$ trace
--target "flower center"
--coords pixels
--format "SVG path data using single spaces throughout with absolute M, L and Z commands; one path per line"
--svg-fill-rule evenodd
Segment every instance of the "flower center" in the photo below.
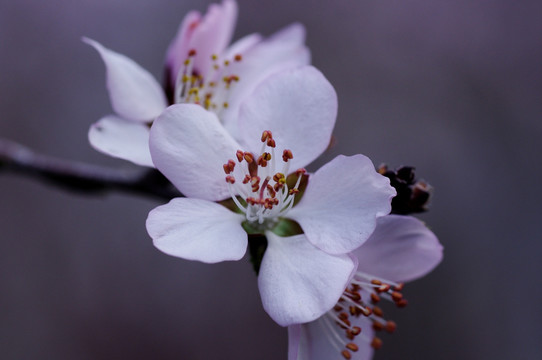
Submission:
M 212 62 L 209 69 L 196 69 L 194 65 L 197 54 L 196 49 L 190 50 L 177 75 L 175 87 L 174 103 L 191 103 L 198 104 L 209 110 L 214 111 L 218 115 L 229 106 L 228 101 L 230 90 L 233 84 L 239 82 L 239 77 L 228 70 L 232 62 L 238 62 L 242 61 L 242 57 L 239 53 L 231 59 L 220 59 L 218 55 L 213 54 L 211 57 Z
M 364 335 L 361 328 L 352 324 L 359 316 L 364 316 L 372 322 L 372 328 L 378 332 L 384 330 L 390 333 L 394 332 L 396 328 L 396 323 L 390 320 L 385 320 L 383 310 L 377 304 L 383 299 L 394 302 L 396 306 L 401 308 L 406 306 L 408 302 L 402 295 L 403 284 L 387 281 L 361 272 L 357 272 L 334 308 L 324 315 L 322 320 L 329 340 L 345 359 L 352 359 L 352 352 L 357 352 L 359 348 L 356 342 L 360 340 L 367 342 L 375 349 L 379 349 L 383 343 L 379 337 L 375 336 L 371 338 Z
M 306 169 L 299 169 L 295 172 L 298 177 L 297 182 L 292 188 L 288 188 L 286 176 L 293 155 L 290 150 L 283 150 L 281 171 L 277 171 L 277 164 L 275 153 L 275 143 L 271 131 L 265 130 L 261 136 L 262 148 L 258 157 L 251 153 L 238 150 L 236 154 L 237 162 L 230 159 L 224 166 L 226 176 L 225 180 L 228 184 L 231 196 L 237 206 L 246 216 L 247 221 L 261 230 L 270 229 L 277 225 L 278 218 L 285 216 L 294 204 L 295 195 L 299 192 L 299 186 Z

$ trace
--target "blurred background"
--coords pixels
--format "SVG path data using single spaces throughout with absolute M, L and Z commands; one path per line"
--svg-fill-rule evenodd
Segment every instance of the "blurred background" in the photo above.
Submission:
M 376 164 L 416 165 L 417 174 L 435 187 L 431 211 L 421 216 L 445 245 L 445 260 L 434 272 L 404 289 L 410 304 L 406 310 L 390 311 L 399 328 L 393 336 L 384 336 L 384 346 L 375 359 L 536 359 L 542 351 L 542 263 L 540 165 L 542 126 L 542 2 L 533 0 L 517 1 L 409 1 L 340 0 L 323 2 L 305 0 L 241 1 L 236 38 L 251 32 L 271 33 L 295 20 L 305 24 L 314 64 L 327 76 L 338 92 L 340 105 L 335 147 L 312 166 L 313 170 L 338 154 L 366 153 Z M 264 313 L 249 260 L 207 265 L 166 256 L 153 247 L 143 225 L 149 210 L 161 202 L 122 194 L 95 197 L 72 194 L 23 177 L 0 173 L 0 358 L 5 359 L 44 359 L 286 359 L 287 334 Z M 164 53 L 185 13 L 192 9 L 205 10 L 210 1 L 69 0 L 0 0 L 0 134 L 50 155 L 114 167 L 129 168 L 133 165 L 98 154 L 87 144 L 88 125 L 111 111 L 104 81 L 104 65 L 94 50 L 80 41 L 82 35 L 96 39 L 108 47 L 129 56 L 161 79 Z

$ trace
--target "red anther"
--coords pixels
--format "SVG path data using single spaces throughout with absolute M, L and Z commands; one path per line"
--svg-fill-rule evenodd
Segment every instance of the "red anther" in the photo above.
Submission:
M 371 279 L 371 284 L 376 285 L 382 285 L 382 282 L 379 280 L 373 279 L 372 281 Z
M 396 302 L 402 299 L 403 297 L 403 296 L 400 292 L 396 291 L 395 291 L 391 293 L 392 300 Z
M 351 342 L 346 345 L 346 349 L 347 348 L 352 351 L 357 352 L 358 350 L 358 346 L 355 344 Z
M 347 350 L 343 350 L 341 353 L 341 354 L 345 359 L 349 360 L 353 357 L 351 357 L 351 353 Z
M 342 312 L 338 315 L 339 319 L 344 320 L 348 319 L 348 314 L 346 312 Z
M 350 314 L 353 316 L 355 316 L 357 313 L 357 308 L 354 306 L 350 306 L 349 309 Z
M 231 184 L 234 184 L 235 182 L 235 178 L 233 176 L 229 175 L 225 177 L 226 182 L 227 182 Z
M 251 164 L 254 160 L 254 156 L 252 154 L 248 152 L 244 152 L 243 157 L 247 163 Z
M 231 172 L 230 168 L 228 164 L 224 164 L 223 167 L 224 170 L 226 174 L 230 174 Z
M 408 301 L 406 299 L 402 299 L 400 300 L 395 303 L 397 307 L 402 308 L 406 307 L 408 305 Z
M 242 184 L 247 184 L 251 179 L 251 178 L 248 174 L 246 175 L 245 176 L 242 182 L 244 183 Z
M 370 294 L 372 303 L 377 303 L 381 300 L 379 296 L 377 294 L 373 293 Z
M 369 317 L 371 314 L 372 316 L 373 310 L 370 310 L 372 309 L 368 307 L 360 307 L 358 308 L 363 315 L 367 317 Z
M 346 331 L 346 335 L 347 339 L 352 340 L 356 339 L 355 338 L 355 336 L 350 329 L 347 329 Z
M 299 190 L 295 188 L 291 189 L 290 188 L 289 193 L 290 195 L 294 195 L 299 193 Z
M 378 292 L 388 292 L 386 291 L 390 290 L 390 285 L 386 284 L 383 284 L 379 286 L 376 290 Z
M 286 149 L 286 150 L 283 151 L 283 155 L 282 156 L 284 162 L 286 162 L 290 159 L 293 159 L 293 154 L 291 150 Z
M 197 53 L 195 49 L 191 49 L 190 51 L 189 49 L 188 56 L 190 57 L 195 56 Z
M 262 134 L 261 140 L 262 142 L 266 142 L 268 138 L 272 138 L 272 134 L 271 131 L 267 130 L 263 131 Z
M 379 317 L 382 317 L 383 316 L 383 312 L 382 309 L 377 306 L 374 306 L 372 310 L 375 315 Z
M 237 158 L 239 162 L 243 162 L 242 161 L 244 157 L 244 155 L 243 151 L 239 150 L 237 150 L 236 155 Z
M 384 325 L 381 323 L 377 321 L 374 321 L 372 326 L 373 330 L 378 331 L 382 331 L 384 329 Z
M 236 75 L 232 75 L 231 77 L 230 75 L 230 81 L 233 81 L 238 82 L 240 78 L 238 78 L 240 77 Z
M 278 192 L 278 191 L 284 187 L 285 186 L 281 183 L 277 182 L 278 183 L 275 183 L 273 187 L 274 187 L 274 190 Z
M 284 183 L 285 181 L 285 175 L 281 173 L 277 173 L 273 176 L 273 180 L 277 183 Z
M 388 333 L 392 333 L 396 330 L 397 326 L 395 322 L 390 320 L 386 322 L 385 329 Z
M 404 283 L 400 283 L 394 286 L 393 287 L 394 290 L 398 291 L 402 291 L 404 287 Z
M 370 344 L 373 349 L 377 350 L 381 348 L 383 344 L 382 340 L 380 338 L 376 337 L 374 337 Z
M 339 305 L 335 305 L 333 309 L 334 311 L 339 312 L 343 310 L 343 309 L 344 308 Z
M 306 169 L 304 168 L 299 168 L 301 169 L 297 169 L 295 173 L 296 173 L 297 176 L 300 176 L 305 174 L 306 173 Z
M 242 56 L 241 54 L 237 54 L 234 56 L 234 60 L 238 62 L 242 60 Z
M 357 326 L 354 326 L 351 330 L 352 334 L 355 336 L 359 335 L 361 332 L 361 328 Z
M 258 166 L 265 167 L 267 166 L 267 161 L 262 157 L 264 156 L 259 156 L 257 160 L 257 162 Z
M 348 297 L 357 302 L 361 301 L 361 295 L 359 293 L 350 291 L 345 291 L 345 293 Z M 299 193 L 299 190 L 297 189 L 296 188 L 297 192 L 295 193 Z M 294 190 L 293 188 L 292 190 Z
M 272 147 L 270 148 L 275 148 L 276 146 L 275 140 L 272 138 L 268 138 L 267 141 L 267 146 Z

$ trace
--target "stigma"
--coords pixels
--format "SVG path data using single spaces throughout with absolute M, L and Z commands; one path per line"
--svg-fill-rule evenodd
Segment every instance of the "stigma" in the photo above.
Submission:
M 240 80 L 239 76 L 234 74 L 230 70 L 230 65 L 234 62 L 242 62 L 242 55 L 237 54 L 230 59 L 222 59 L 214 53 L 211 57 L 211 66 L 207 69 L 199 69 L 195 67 L 195 61 L 198 54 L 194 48 L 188 52 L 187 56 L 178 72 L 175 84 L 174 103 L 190 103 L 200 105 L 206 109 L 214 112 L 218 115 L 229 106 L 228 98 L 232 86 Z
M 370 321 L 369 322 L 376 333 L 384 331 L 392 334 L 397 327 L 395 322 L 385 318 L 383 310 L 378 305 L 381 300 L 386 300 L 394 303 L 397 307 L 402 308 L 406 306 L 408 302 L 402 295 L 403 284 L 389 281 L 358 271 L 353 277 L 334 308 L 327 312 L 320 320 L 321 325 L 324 329 L 328 339 L 344 359 L 351 359 L 354 353 L 358 351 L 360 342 L 364 342 L 376 350 L 382 347 L 383 343 L 379 336 L 368 336 L 364 334 L 362 327 L 358 326 L 360 317 Z
M 289 188 L 286 179 L 289 172 L 290 161 L 294 158 L 291 150 L 284 150 L 278 160 L 275 151 L 276 144 L 271 132 L 267 130 L 262 133 L 261 139 L 262 145 L 260 153 L 256 155 L 252 153 L 238 150 L 235 155 L 235 160 L 230 159 L 223 167 L 226 174 L 225 178 L 232 198 L 236 205 L 246 216 L 247 222 L 257 225 L 263 230 L 272 228 L 277 222 L 280 217 L 284 217 L 293 206 L 295 197 L 299 192 L 299 186 L 305 169 L 296 169 L 297 180 L 294 186 Z

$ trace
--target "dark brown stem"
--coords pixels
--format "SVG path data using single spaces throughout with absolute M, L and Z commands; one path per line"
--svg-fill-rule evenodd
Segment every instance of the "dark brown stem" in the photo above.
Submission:
M 6 139 L 0 139 L 0 172 L 10 172 L 38 179 L 49 183 L 64 189 L 86 194 L 103 194 L 114 191 L 128 192 L 167 200 L 182 195 L 161 173 L 154 169 L 120 170 L 56 158 L 37 153 L 22 145 Z

